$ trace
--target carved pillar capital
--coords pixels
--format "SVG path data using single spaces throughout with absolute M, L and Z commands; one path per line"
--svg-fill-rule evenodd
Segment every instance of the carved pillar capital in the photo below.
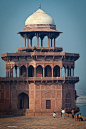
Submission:
M 64 65 L 65 70 L 67 67 L 67 65 Z
M 40 33 L 35 33 L 36 38 L 37 37 L 40 37 Z

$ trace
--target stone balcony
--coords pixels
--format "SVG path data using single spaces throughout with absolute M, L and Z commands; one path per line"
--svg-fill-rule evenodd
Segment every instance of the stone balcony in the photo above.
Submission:
M 78 82 L 79 81 L 79 77 L 0 77 L 0 82 L 9 82 L 13 81 L 22 82 L 42 82 L 40 83 L 44 82 L 48 83 L 46 82 L 59 83 L 63 83 L 61 84 L 66 83 L 68 83 L 73 84 Z

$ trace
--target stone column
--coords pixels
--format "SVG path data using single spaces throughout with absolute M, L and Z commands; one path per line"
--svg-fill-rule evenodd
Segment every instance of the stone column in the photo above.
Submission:
M 36 77 L 36 66 L 34 69 L 34 77 Z
M 55 37 L 54 39 L 54 49 L 55 47 Z
M 27 78 L 28 76 L 28 67 L 27 69 Z
M 45 74 L 44 68 L 43 66 L 43 78 Z
M 48 47 L 50 47 L 50 38 L 48 36 Z
M 67 74 L 69 77 L 69 67 L 67 67 Z
M 70 70 L 71 68 L 69 66 L 69 77 L 70 75 Z
M 39 47 L 39 36 L 37 34 L 37 47 Z
M 52 69 L 52 78 L 53 76 L 53 67 Z
M 14 68 L 10 69 L 10 77 L 13 77 L 13 69 Z
M 27 37 L 27 47 L 29 47 L 29 39 Z
M 36 77 L 36 62 L 34 62 L 34 77 Z
M 62 77 L 62 68 L 60 68 L 60 77 Z
M 24 45 L 26 48 L 26 38 L 24 38 Z

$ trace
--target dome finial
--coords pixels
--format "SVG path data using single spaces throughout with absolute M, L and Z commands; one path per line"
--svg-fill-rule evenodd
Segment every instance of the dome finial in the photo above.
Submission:
M 41 9 L 41 4 L 39 2 L 39 9 Z

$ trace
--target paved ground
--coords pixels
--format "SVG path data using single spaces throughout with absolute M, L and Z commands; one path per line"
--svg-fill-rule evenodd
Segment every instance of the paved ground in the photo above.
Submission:
M 75 121 L 74 119 L 67 117 L 64 118 L 64 119 L 59 116 L 56 117 L 58 118 L 54 118 L 51 116 L 20 116 L 18 117 L 0 117 L 0 129 L 86 129 L 86 121 Z

